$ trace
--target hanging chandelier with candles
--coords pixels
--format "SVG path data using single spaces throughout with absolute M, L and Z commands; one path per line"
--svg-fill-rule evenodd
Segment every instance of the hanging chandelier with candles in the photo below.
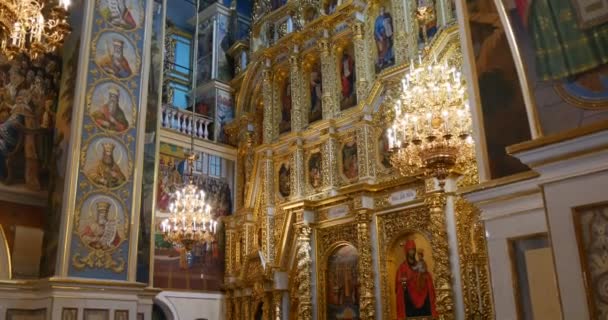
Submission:
M 199 189 L 195 183 L 193 170 L 195 161 L 197 158 L 194 147 L 194 134 L 195 130 L 190 130 L 190 153 L 187 159 L 189 172 L 188 183 L 174 192 L 169 205 L 170 217 L 163 220 L 160 225 L 164 240 L 179 248 L 183 248 L 186 252 L 190 252 L 195 244 L 205 242 L 212 238 L 217 231 L 218 222 L 211 213 L 212 208 L 206 201 L 206 195 L 204 191 Z M 192 91 L 191 96 L 194 97 L 197 86 L 197 76 L 192 76 Z M 191 109 L 192 115 L 190 119 L 194 116 L 194 111 L 195 99 L 191 99 Z M 198 57 L 198 45 L 194 44 L 194 58 Z M 193 75 L 197 75 L 197 63 L 193 62 Z M 199 28 L 195 28 L 194 39 L 199 39 Z M 200 1 L 196 0 L 196 12 L 199 12 L 200 5 Z M 199 26 L 199 16 L 197 13 L 195 25 Z
M 24 54 L 30 58 L 35 59 L 41 55 L 55 51 L 63 42 L 71 30 L 67 20 L 68 16 L 68 8 L 70 4 L 70 0 L 2 0 L 0 3 L 0 49 L 8 58 L 12 58 L 20 54 Z
M 188 158 L 188 163 L 190 172 L 189 183 L 178 189 L 173 193 L 171 201 L 169 205 L 170 217 L 162 221 L 161 228 L 165 240 L 171 243 L 175 246 L 190 251 L 196 243 L 204 242 L 208 236 L 215 234 L 217 230 L 217 222 L 214 218 L 211 212 L 211 207 L 205 201 L 206 195 L 203 190 L 199 190 L 193 179 L 193 166 L 196 156 L 192 152 Z
M 425 176 L 437 178 L 441 184 L 453 171 L 458 169 L 473 157 L 473 141 L 471 137 L 471 121 L 464 82 L 459 71 L 447 63 L 439 64 L 435 62 L 424 65 L 419 56 L 419 66 L 415 67 L 413 59 L 410 64 L 410 70 L 402 80 L 401 92 L 395 101 L 392 126 L 387 130 L 388 145 L 391 152 L 391 164 L 406 176 L 421 174 Z

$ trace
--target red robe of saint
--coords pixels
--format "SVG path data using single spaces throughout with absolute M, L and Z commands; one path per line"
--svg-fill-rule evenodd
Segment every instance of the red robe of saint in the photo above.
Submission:
M 431 315 L 434 317 L 438 316 L 436 309 L 436 297 L 431 275 L 427 272 L 419 272 L 412 269 L 406 259 L 399 267 L 396 273 L 395 286 L 396 286 L 397 318 L 399 320 L 403 320 L 407 318 L 406 313 L 406 309 L 405 294 L 402 283 L 405 279 L 406 282 L 407 294 L 414 307 L 418 309 L 424 307 L 426 299 L 428 298 L 430 302 Z M 406 254 L 411 249 L 415 250 L 415 244 L 413 240 L 408 240 L 405 246 L 405 250 Z

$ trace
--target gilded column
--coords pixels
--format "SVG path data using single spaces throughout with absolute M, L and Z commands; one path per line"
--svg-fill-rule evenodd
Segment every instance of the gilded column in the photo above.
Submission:
M 395 33 L 394 40 L 394 44 L 395 64 L 398 65 L 409 61 L 410 54 L 408 49 L 416 44 L 411 41 L 411 37 L 407 37 L 412 33 L 411 19 L 408 19 L 406 1 L 410 0 L 396 0 L 392 1 L 393 21 L 393 25 Z
M 359 128 L 358 128 L 356 133 L 357 137 L 358 154 L 359 180 L 370 179 L 374 179 L 376 175 L 376 163 L 375 159 L 376 155 L 376 147 L 374 141 L 374 129 L 365 119 Z
M 266 155 L 264 161 L 264 195 L 266 207 L 265 224 L 262 230 L 263 235 L 262 248 L 267 260 L 270 262 L 274 261 L 275 255 L 274 231 L 275 211 L 274 169 L 274 164 L 272 150 L 266 150 Z
M 234 247 L 234 243 L 235 231 L 229 228 L 227 228 L 225 234 L 226 234 L 225 239 L 226 237 L 225 244 L 225 255 L 226 271 L 226 275 L 229 276 L 233 275 L 234 270 L 234 266 L 233 264 L 235 253 L 233 249 Z
M 437 23 L 438 27 L 443 27 L 450 23 L 455 17 L 453 16 L 452 5 L 450 0 L 438 0 L 436 1 Z
M 330 126 L 329 131 L 328 138 L 323 147 L 324 151 L 322 158 L 322 171 L 323 184 L 327 190 L 336 190 L 340 183 L 339 177 L 338 158 L 338 150 L 339 144 L 335 129 L 333 126 Z
M 446 196 L 443 191 L 433 191 L 426 194 L 425 201 L 430 211 L 430 221 L 431 245 L 434 251 L 433 256 L 435 263 L 435 277 L 434 281 L 436 290 L 436 304 L 439 315 L 439 319 L 454 319 L 454 301 L 452 289 L 452 275 L 449 258 L 450 256 L 447 232 L 447 227 L 445 214 Z
M 267 319 L 271 320 L 273 316 L 272 296 L 272 292 L 265 292 L 263 299 L 262 311 L 263 313 L 262 319 Z
M 249 254 L 254 251 L 254 243 L 255 227 L 253 223 L 254 222 L 246 221 L 243 226 L 244 230 L 244 257 L 245 257 Z
M 272 298 L 273 318 L 271 319 L 277 320 L 281 320 L 282 318 L 282 311 L 283 313 L 282 303 L 283 299 L 284 291 L 280 290 L 274 290 L 272 294 Z
M 235 296 L 234 299 L 234 304 L 235 308 L 233 318 L 232 320 L 234 320 L 243 319 L 242 314 L 241 305 L 242 307 L 242 298 L 240 297 Z
M 338 78 L 339 77 L 337 65 L 338 61 L 336 55 L 335 48 L 332 44 L 327 30 L 323 30 L 323 37 L 318 42 L 318 47 L 320 55 L 321 65 L 323 94 L 322 99 L 322 107 L 323 119 L 330 119 L 336 117 L 340 111 L 339 92 L 337 84 L 339 83 Z
M 250 303 L 251 297 L 249 296 L 244 296 L 242 299 L 242 313 L 240 318 L 238 319 L 243 320 L 247 320 L 251 319 Z
M 299 286 L 298 291 L 299 295 L 298 316 L 297 320 L 312 320 L 312 282 L 311 239 L 312 228 L 308 225 L 301 225 L 298 229 L 298 238 L 296 258 L 297 260 L 297 275 Z
M 358 99 L 362 99 L 367 96 L 369 85 L 371 82 L 370 69 L 371 71 L 368 46 L 366 44 L 364 34 L 364 23 L 357 21 L 352 24 L 351 27 L 354 35 L 353 42 L 354 42 L 356 77 L 356 87 Z M 371 64 L 373 64 L 372 60 Z
M 299 47 L 299 43 L 294 40 L 292 52 L 289 59 L 290 63 L 290 76 L 292 105 L 291 114 L 291 126 L 292 132 L 300 132 L 308 123 L 308 113 L 304 109 L 305 107 L 303 90 L 307 87 L 304 82 Z
M 357 221 L 358 243 L 359 257 L 358 266 L 359 280 L 361 285 L 360 298 L 360 320 L 371 320 L 375 319 L 375 295 L 371 248 L 371 239 L 370 224 L 372 216 L 371 210 L 367 209 L 361 209 L 357 214 Z
M 420 26 L 416 17 L 416 12 L 418 3 L 417 0 L 404 0 L 404 13 L 406 30 L 405 35 L 406 35 L 405 40 L 408 45 L 408 53 L 411 60 L 419 54 L 419 50 L 418 46 Z
M 303 143 L 301 137 L 296 140 L 295 148 L 293 151 L 291 162 L 291 199 L 298 199 L 305 196 L 305 177 L 304 154 Z
M 226 304 L 225 319 L 228 320 L 232 320 L 234 317 L 234 315 L 232 314 L 234 302 L 233 292 L 229 291 L 227 291 L 226 296 Z
M 263 129 L 263 143 L 266 144 L 272 143 L 275 137 L 275 133 L 278 132 L 278 124 L 275 120 L 274 104 L 273 93 L 273 73 L 271 67 L 270 59 L 267 58 L 265 62 L 264 68 L 262 72 L 263 80 L 262 88 L 264 108 Z

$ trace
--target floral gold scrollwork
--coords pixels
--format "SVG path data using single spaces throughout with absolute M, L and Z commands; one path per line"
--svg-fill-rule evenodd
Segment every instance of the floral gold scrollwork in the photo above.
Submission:
M 431 244 L 434 251 L 433 256 L 435 263 L 435 277 L 434 279 L 436 291 L 436 301 L 437 311 L 443 319 L 453 319 L 454 303 L 451 282 L 452 276 L 449 259 L 449 251 L 446 224 L 446 218 L 444 210 L 446 202 L 446 195 L 442 192 L 433 192 L 426 195 L 425 202 L 430 211 L 430 223 L 429 228 L 431 236 Z
M 323 119 L 329 119 L 334 118 L 338 115 L 340 106 L 339 105 L 339 97 L 336 93 L 338 89 L 338 75 L 337 60 L 334 44 L 333 46 L 328 38 L 323 38 L 318 41 L 318 46 L 320 54 L 322 78 L 323 95 L 322 99 Z
M 339 143 L 337 139 L 334 134 L 330 134 L 328 138 L 323 147 L 322 168 L 322 173 L 323 185 L 328 189 L 334 189 L 339 186 L 339 177 L 338 173 L 339 168 L 338 151 Z
M 263 82 L 262 89 L 264 108 L 263 131 L 263 142 L 266 144 L 270 143 L 274 140 L 275 134 L 275 124 L 274 117 L 275 119 L 273 92 L 273 76 L 272 69 L 268 66 L 266 66 L 263 71 Z
M 370 178 L 374 178 L 376 175 L 376 164 L 375 159 L 376 149 L 374 141 L 373 128 L 369 124 L 365 123 L 360 127 L 359 127 L 356 133 L 357 137 L 358 147 L 359 173 L 360 179 Z
M 354 36 L 353 40 L 355 51 L 355 61 L 357 62 L 355 66 L 357 75 L 356 82 L 356 87 L 357 97 L 366 97 L 369 87 L 370 80 L 369 55 L 368 49 L 364 35 L 365 28 L 362 22 L 354 22 L 351 26 Z
M 299 299 L 298 304 L 298 320 L 312 320 L 312 283 L 311 238 L 312 228 L 306 224 L 298 227 L 298 239 L 296 256 L 297 262 L 297 278 Z
M 302 62 L 298 51 L 293 51 L 289 58 L 290 64 L 290 72 L 291 94 L 291 127 L 294 132 L 300 132 L 308 122 L 308 113 L 303 110 L 305 104 L 303 99 L 306 95 L 302 92 L 306 86 L 303 80 Z M 294 47 L 297 48 L 298 44 L 294 44 Z
M 357 214 L 357 231 L 359 254 L 358 266 L 359 272 L 359 280 L 361 284 L 360 301 L 360 319 L 365 320 L 370 320 L 375 319 L 375 296 L 371 249 L 371 236 L 370 232 L 371 212 L 368 210 L 360 210 Z
M 487 251 L 483 226 L 479 218 L 479 212 L 476 208 L 461 197 L 455 198 L 455 214 L 457 215 L 456 226 L 459 248 L 458 252 L 460 259 L 462 286 L 463 297 L 467 316 L 476 319 L 494 319 L 492 303 Z
M 112 253 L 101 250 L 91 250 L 87 255 L 83 257 L 78 253 L 74 254 L 72 261 L 74 267 L 79 269 L 83 269 L 86 267 L 91 268 L 95 268 L 108 269 L 119 274 L 125 270 L 125 260 L 120 256 L 116 259 L 112 257 Z

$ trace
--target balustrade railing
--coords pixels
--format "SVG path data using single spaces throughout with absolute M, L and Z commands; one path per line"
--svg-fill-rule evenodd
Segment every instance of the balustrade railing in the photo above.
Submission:
M 193 135 L 197 138 L 210 140 L 210 125 L 214 122 L 211 118 L 185 110 L 176 108 L 169 105 L 162 105 L 162 118 L 161 122 L 162 128 L 170 129 L 187 135 Z

